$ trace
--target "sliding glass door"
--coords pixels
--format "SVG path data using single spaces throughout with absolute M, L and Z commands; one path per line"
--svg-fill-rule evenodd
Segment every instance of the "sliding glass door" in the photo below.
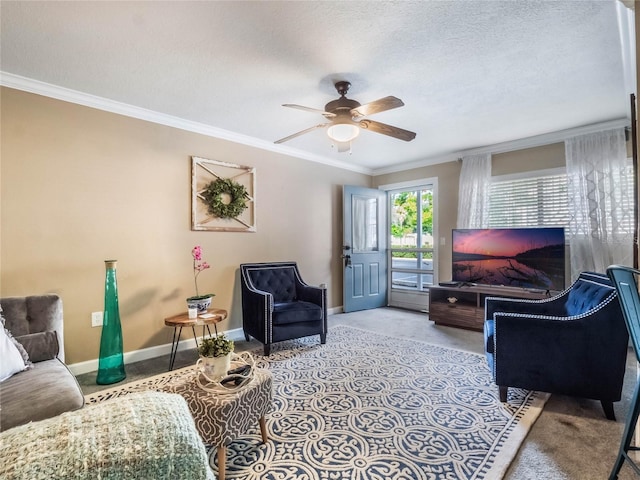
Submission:
M 417 310 L 426 310 L 428 306 L 428 289 L 436 280 L 436 249 L 434 243 L 435 234 L 434 230 L 435 180 L 428 183 L 397 188 L 388 190 L 389 218 L 389 305 Z

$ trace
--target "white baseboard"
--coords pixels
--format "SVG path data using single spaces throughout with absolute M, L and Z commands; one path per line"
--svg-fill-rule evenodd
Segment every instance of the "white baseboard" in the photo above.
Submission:
M 164 344 L 124 353 L 123 357 L 125 365 L 136 362 L 170 354 L 171 350 L 171 344 Z M 67 365 L 70 371 L 75 375 L 82 374 L 98 370 L 99 362 L 98 358 L 86 361 Z M 225 335 L 235 341 L 244 340 L 244 333 L 242 327 L 224 332 Z M 187 338 L 180 341 L 178 347 L 178 352 L 196 347 L 192 338 Z M 341 306 L 328 309 L 328 315 L 342 313 L 343 308 Z
M 171 350 L 171 344 L 165 344 L 124 353 L 123 357 L 125 365 L 136 362 L 170 354 Z M 98 370 L 99 362 L 98 358 L 86 361 L 68 365 L 69 370 L 75 375 L 82 374 Z M 244 334 L 242 328 L 223 332 L 226 336 L 235 341 L 244 340 Z M 192 337 L 181 340 L 178 345 L 178 351 L 195 348 L 195 344 Z M 198 337 L 200 340 L 202 337 Z

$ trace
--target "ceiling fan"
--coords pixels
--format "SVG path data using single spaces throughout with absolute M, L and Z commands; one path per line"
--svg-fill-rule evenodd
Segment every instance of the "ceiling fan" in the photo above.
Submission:
M 318 109 L 292 104 L 284 104 L 283 106 L 322 114 L 329 122 L 316 125 L 273 142 L 277 144 L 285 142 L 299 136 L 320 128 L 328 128 L 327 133 L 337 146 L 339 152 L 349 151 L 352 140 L 356 138 L 362 129 L 386 135 L 406 141 L 415 139 L 416 133 L 393 126 L 362 118 L 370 115 L 403 106 L 402 100 L 393 96 L 388 96 L 363 105 L 354 100 L 345 97 L 351 85 L 349 81 L 338 81 L 334 85 L 341 97 L 326 104 L 324 111 Z

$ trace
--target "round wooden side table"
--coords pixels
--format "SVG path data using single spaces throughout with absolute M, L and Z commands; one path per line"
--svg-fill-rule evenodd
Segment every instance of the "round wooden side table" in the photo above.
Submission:
M 183 327 L 191 327 L 196 345 L 196 348 L 198 348 L 197 338 L 195 328 L 197 326 L 202 326 L 202 335 L 204 338 L 206 328 L 211 337 L 209 325 L 214 325 L 214 330 L 217 336 L 217 324 L 227 318 L 228 312 L 223 309 L 209 309 L 206 313 L 199 314 L 197 318 L 189 318 L 187 313 L 178 314 L 164 319 L 165 325 L 174 328 L 171 352 L 170 358 L 169 371 L 173 369 L 182 330 Z

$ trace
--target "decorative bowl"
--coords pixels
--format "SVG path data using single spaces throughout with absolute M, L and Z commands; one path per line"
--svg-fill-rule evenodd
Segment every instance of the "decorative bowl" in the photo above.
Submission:
M 209 307 L 210 307 L 213 295 L 205 296 L 193 297 L 187 298 L 187 302 L 188 308 L 197 308 L 198 313 L 202 313 L 206 312 Z

